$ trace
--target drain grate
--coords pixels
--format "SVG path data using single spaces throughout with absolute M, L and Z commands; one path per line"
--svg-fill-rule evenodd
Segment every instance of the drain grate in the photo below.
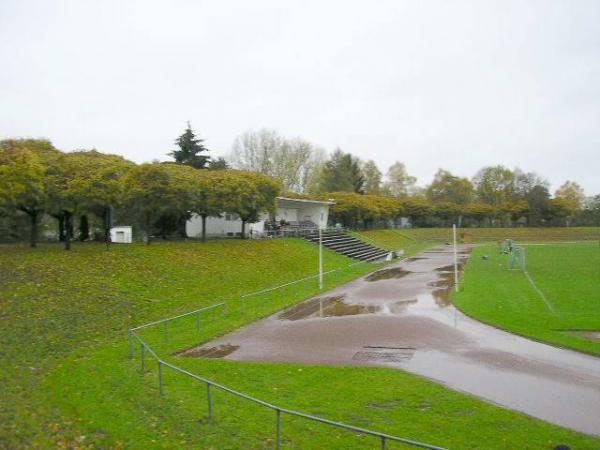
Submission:
M 367 362 L 377 362 L 400 363 L 409 361 L 413 356 L 416 349 L 411 347 L 396 347 L 374 346 L 364 346 L 365 350 L 357 351 L 352 358 L 353 360 Z

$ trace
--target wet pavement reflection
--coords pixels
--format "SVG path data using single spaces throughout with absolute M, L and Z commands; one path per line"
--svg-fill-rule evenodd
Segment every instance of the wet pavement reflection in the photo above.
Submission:
M 308 363 L 313 364 L 396 367 L 439 381 L 448 386 L 557 424 L 590 434 L 600 434 L 600 359 L 528 340 L 483 324 L 464 315 L 451 304 L 451 294 L 454 284 L 453 256 L 451 246 L 440 246 L 351 282 L 243 328 L 203 346 L 186 351 L 185 356 L 218 357 L 234 360 Z M 461 246 L 459 257 L 459 271 L 463 270 L 472 246 Z M 579 332 L 585 339 L 600 339 L 600 332 Z

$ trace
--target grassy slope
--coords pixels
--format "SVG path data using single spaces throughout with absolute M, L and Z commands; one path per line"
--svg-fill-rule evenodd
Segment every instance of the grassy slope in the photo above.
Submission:
M 409 255 L 420 251 L 431 245 L 431 242 L 414 237 L 411 232 L 413 230 L 404 230 L 390 229 L 388 230 L 374 230 L 355 232 L 354 235 L 368 243 L 383 249 L 392 251 L 405 250 Z
M 466 313 L 481 320 L 520 334 L 561 346 L 568 347 L 600 356 L 600 344 L 590 341 L 564 330 L 600 330 L 600 246 L 596 243 L 560 244 L 548 246 L 526 246 L 528 272 L 540 290 L 544 293 L 554 309 L 554 314 L 535 291 L 521 271 L 507 271 L 507 255 L 499 255 L 496 245 L 483 246 L 475 250 L 467 267 L 464 280 L 464 290 L 455 296 L 455 304 Z M 489 261 L 481 258 L 484 254 L 489 256 Z
M 274 420 L 271 414 L 219 393 L 215 394 L 216 422 L 206 423 L 205 389 L 167 373 L 167 397 L 160 399 L 156 391 L 156 370 L 139 373 L 139 360 L 128 362 L 125 330 L 132 325 L 213 303 L 217 298 L 237 295 L 315 272 L 316 246 L 292 239 L 266 242 L 213 242 L 206 244 L 161 244 L 150 246 L 115 246 L 110 253 L 95 245 L 76 246 L 70 254 L 52 245 L 33 250 L 21 247 L 0 247 L 0 336 L 1 360 L 0 383 L 3 389 L 0 405 L 0 447 L 73 448 L 263 448 L 272 446 Z M 576 448 L 598 448 L 598 441 L 485 403 L 399 371 L 376 369 L 335 368 L 269 364 L 251 364 L 171 358 L 208 376 L 256 396 L 290 407 L 359 425 L 459 448 L 521 448 L 525 438 L 532 448 L 546 448 L 551 443 L 567 442 Z M 286 417 L 283 428 L 287 448 L 372 448 L 374 442 L 339 431 L 328 433 Z M 189 323 L 182 322 L 181 342 L 174 336 L 164 348 L 202 341 L 244 323 L 243 316 L 231 313 L 212 328 L 203 326 L 201 335 L 190 338 Z M 315 292 L 314 284 L 292 292 L 273 294 L 258 300 L 277 308 Z M 346 264 L 348 260 L 327 251 L 325 269 Z M 341 282 L 364 271 L 361 267 L 335 280 Z M 159 336 L 150 331 L 145 337 L 159 343 Z

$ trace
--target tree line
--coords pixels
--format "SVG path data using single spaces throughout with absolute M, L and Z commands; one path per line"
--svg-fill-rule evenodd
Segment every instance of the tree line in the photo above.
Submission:
M 74 237 L 74 217 L 80 218 L 79 237 L 82 241 L 89 238 L 89 223 L 91 218 L 103 231 L 103 238 L 108 244 L 110 229 L 115 217 L 137 226 L 149 244 L 153 235 L 164 235 L 177 229 L 185 236 L 185 223 L 193 213 L 200 216 L 204 225 L 207 217 L 228 213 L 237 214 L 241 220 L 241 237 L 245 237 L 245 224 L 257 221 L 261 212 L 274 210 L 276 197 L 281 189 L 281 183 L 274 178 L 253 172 L 225 169 L 225 162 L 217 160 L 217 167 L 205 154 L 206 150 L 189 129 L 177 141 L 179 149 L 171 153 L 176 162 L 161 162 L 136 164 L 120 156 L 101 153 L 95 150 L 67 152 L 58 151 L 48 140 L 12 139 L 0 141 L 0 218 L 7 228 L 17 232 L 23 216 L 29 221 L 29 239 L 31 247 L 35 247 L 38 240 L 38 229 L 41 221 L 53 220 L 57 228 L 57 234 L 68 250 Z M 207 237 L 203 226 L 202 239 Z
M 316 197 L 334 199 L 336 203 L 331 210 L 332 221 L 351 227 L 385 226 L 407 216 L 413 226 L 446 226 L 452 223 L 471 226 L 527 226 L 600 225 L 600 195 L 585 198 L 583 189 L 575 182 L 567 181 L 551 195 L 549 182 L 535 172 L 525 172 L 518 168 L 512 170 L 501 165 L 484 167 L 471 179 L 455 175 L 445 169 L 439 169 L 431 183 L 423 187 L 416 186 L 417 179 L 409 174 L 404 163 L 399 161 L 392 164 L 384 175 L 373 160 L 364 161 L 338 148 L 329 155 L 322 149 L 301 138 L 288 139 L 271 130 L 264 130 L 244 132 L 235 142 L 228 160 L 235 167 L 280 178 L 286 189 Z
M 150 243 L 153 236 L 185 235 L 185 223 L 194 213 L 202 219 L 202 239 L 206 239 L 206 219 L 226 213 L 237 214 L 241 220 L 241 237 L 245 237 L 245 224 L 257 221 L 262 212 L 274 210 L 276 196 L 283 192 L 286 196 L 334 200 L 330 215 L 331 222 L 354 228 L 397 226 L 403 217 L 408 218 L 412 226 L 447 226 L 452 223 L 465 226 L 493 226 L 600 225 L 600 195 L 586 198 L 578 183 L 568 181 L 551 195 L 548 181 L 535 173 L 498 166 L 484 167 L 471 179 L 455 175 L 444 169 L 439 169 L 430 185 L 419 187 L 402 162 L 392 164 L 384 176 L 373 160 L 364 161 L 338 148 L 331 154 L 301 138 L 286 138 L 271 130 L 250 131 L 238 136 L 228 158 L 211 158 L 203 140 L 197 137 L 189 126 L 176 140 L 176 149 L 169 154 L 174 161 L 136 164 L 120 156 L 89 150 L 62 152 L 46 140 L 24 139 L 8 139 L 0 141 L 0 236 L 21 237 L 24 217 L 28 222 L 30 246 L 36 246 L 39 225 L 55 224 L 58 236 L 68 249 L 73 238 L 90 239 L 90 231 L 101 230 L 101 235 L 92 237 L 109 242 L 110 225 L 117 222 L 135 225 Z

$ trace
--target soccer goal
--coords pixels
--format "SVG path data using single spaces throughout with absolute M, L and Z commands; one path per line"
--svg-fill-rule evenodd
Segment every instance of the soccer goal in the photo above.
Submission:
M 521 246 L 513 246 L 509 254 L 508 265 L 508 270 L 519 270 L 526 271 L 526 266 L 525 247 Z

